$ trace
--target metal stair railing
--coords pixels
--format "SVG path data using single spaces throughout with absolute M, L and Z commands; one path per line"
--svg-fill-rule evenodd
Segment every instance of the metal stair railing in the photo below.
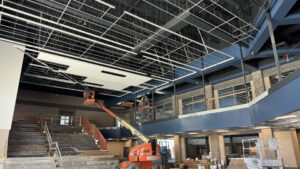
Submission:
M 46 122 L 45 121 L 44 127 L 44 131 L 42 132 L 46 134 L 49 146 L 49 155 L 51 155 L 51 151 L 53 150 L 55 151 L 53 157 L 56 157 L 58 155 L 59 160 L 59 164 L 62 169 L 63 163 L 63 158 L 59 147 L 58 142 L 53 142 L 52 138 L 50 134 L 49 129 Z

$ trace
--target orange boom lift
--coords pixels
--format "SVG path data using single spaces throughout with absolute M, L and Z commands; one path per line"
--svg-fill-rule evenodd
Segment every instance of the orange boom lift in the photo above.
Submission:
M 133 135 L 137 136 L 138 138 L 144 142 L 144 144 L 134 147 L 130 150 L 129 157 L 129 161 L 122 162 L 119 166 L 115 166 L 115 169 L 162 169 L 160 161 L 161 159 L 159 146 L 156 141 L 155 139 L 150 139 L 148 138 L 128 123 L 119 117 L 109 110 L 103 105 L 102 104 L 98 104 L 95 100 L 95 92 L 87 89 L 86 88 L 83 94 L 84 98 L 84 103 L 85 105 L 90 104 L 95 104 L 98 108 L 103 110 L 117 120 L 125 127 L 131 131 Z

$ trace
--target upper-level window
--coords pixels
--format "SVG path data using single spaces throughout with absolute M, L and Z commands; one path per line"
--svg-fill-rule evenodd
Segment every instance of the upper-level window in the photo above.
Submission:
M 195 96 L 188 98 L 182 100 L 182 108 L 183 114 L 187 114 L 194 113 L 206 110 L 205 102 L 204 99 L 204 95 L 197 95 L 199 96 Z
M 233 106 L 236 105 L 244 104 L 251 100 L 252 100 L 251 86 L 249 82 L 247 83 L 246 84 L 247 88 L 247 92 L 245 89 L 245 85 L 243 84 L 238 85 L 222 89 L 218 90 L 219 102 L 220 108 Z M 249 91 L 251 92 L 248 92 Z
M 169 118 L 173 116 L 173 112 L 172 103 L 167 103 L 160 105 L 156 106 L 155 113 L 156 111 L 156 119 L 159 120 L 157 119 L 162 119 Z

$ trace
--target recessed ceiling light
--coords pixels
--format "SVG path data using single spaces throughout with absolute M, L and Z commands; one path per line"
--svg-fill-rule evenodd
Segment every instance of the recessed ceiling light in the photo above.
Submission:
M 266 129 L 271 127 L 265 126 L 256 126 L 258 127 L 254 127 L 254 129 Z
M 165 135 L 168 136 L 174 136 L 174 134 L 167 134 L 169 135 Z
M 289 115 L 285 116 L 281 116 L 274 119 L 276 120 L 281 119 L 291 118 L 298 117 L 295 115 Z
M 188 135 L 198 134 L 200 133 L 195 132 L 191 132 L 187 134 L 190 134 Z
M 121 77 L 125 77 L 127 76 L 119 73 L 116 73 L 114 72 L 103 70 L 100 72 L 103 73 L 115 76 Z
M 230 130 L 221 129 L 223 130 L 216 130 L 216 132 L 228 132 Z

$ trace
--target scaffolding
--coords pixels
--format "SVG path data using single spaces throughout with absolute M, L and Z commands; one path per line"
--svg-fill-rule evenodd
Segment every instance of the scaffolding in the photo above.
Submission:
M 273 169 L 278 168 L 282 166 L 282 164 L 280 156 L 278 144 L 278 140 L 275 138 L 256 138 L 252 139 L 242 140 L 244 161 L 246 164 L 248 169 L 267 169 L 271 168 Z

